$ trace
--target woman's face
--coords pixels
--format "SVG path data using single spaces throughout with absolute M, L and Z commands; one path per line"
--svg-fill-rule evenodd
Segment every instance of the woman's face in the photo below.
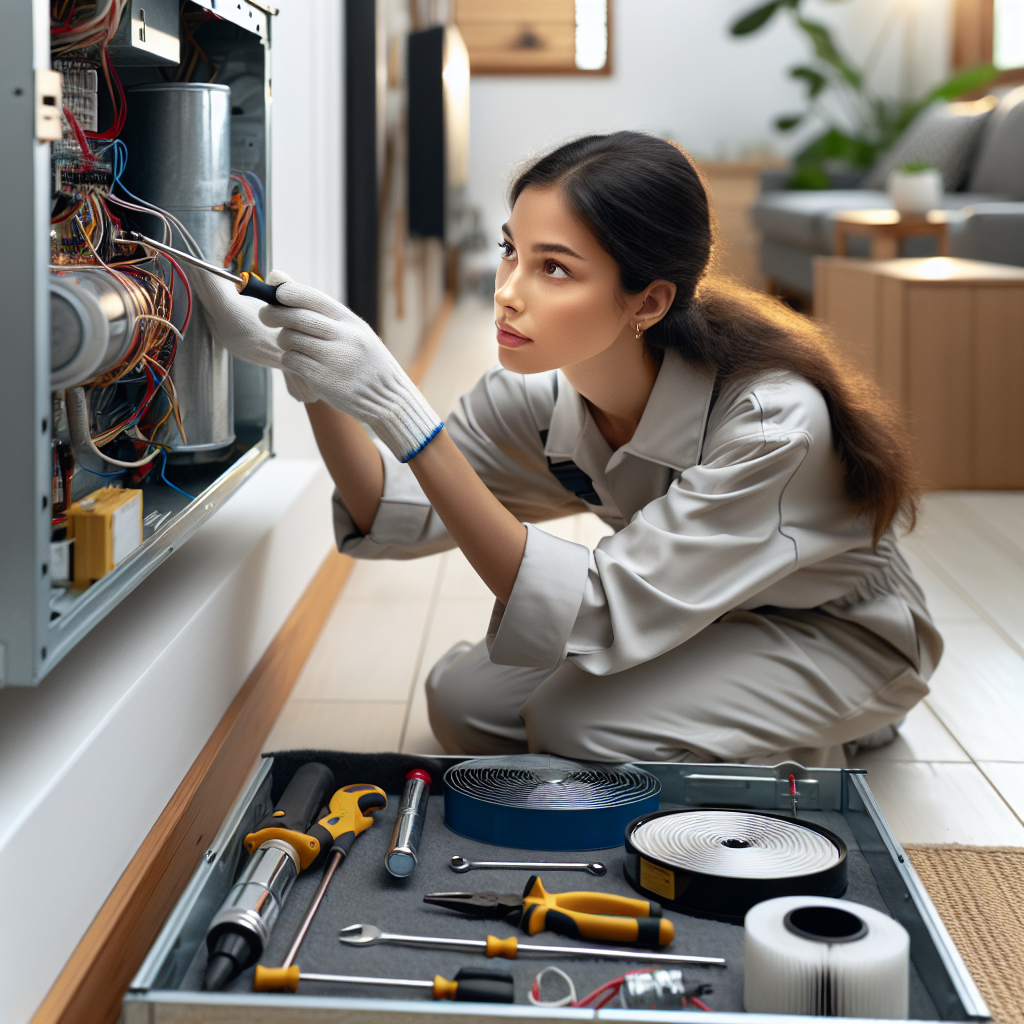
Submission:
M 644 295 L 629 296 L 622 289 L 618 265 L 599 243 L 591 231 L 568 209 L 558 188 L 528 188 L 520 195 L 504 228 L 503 256 L 497 273 L 494 300 L 500 363 L 516 373 L 536 373 L 567 366 L 591 358 L 620 340 L 635 339 L 635 314 L 644 304 Z

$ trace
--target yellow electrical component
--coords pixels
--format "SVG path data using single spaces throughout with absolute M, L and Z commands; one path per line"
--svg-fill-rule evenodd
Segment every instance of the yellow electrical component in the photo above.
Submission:
M 68 513 L 67 536 L 73 538 L 74 588 L 84 589 L 110 572 L 141 545 L 143 538 L 142 507 L 142 491 L 138 489 L 104 487 L 73 503 Z

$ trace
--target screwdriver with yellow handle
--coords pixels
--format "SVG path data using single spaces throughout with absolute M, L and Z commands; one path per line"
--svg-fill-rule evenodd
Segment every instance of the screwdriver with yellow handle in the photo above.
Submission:
M 316 847 L 310 862 L 312 866 L 326 859 L 326 866 L 319 886 L 300 924 L 295 937 L 282 965 L 283 970 L 291 968 L 298 952 L 336 871 L 348 854 L 356 838 L 373 824 L 373 813 L 387 806 L 387 797 L 383 790 L 370 784 L 352 784 L 337 790 L 331 798 L 326 815 L 308 829 L 306 836 Z
M 564 936 L 646 946 L 665 946 L 673 940 L 675 932 L 673 923 L 662 916 L 662 908 L 658 903 L 599 892 L 587 891 L 547 893 L 538 876 L 531 876 L 521 895 L 480 892 L 431 893 L 423 898 L 427 903 L 481 918 L 503 918 L 517 924 L 531 936 L 547 930 Z
M 433 980 L 399 979 L 300 972 L 298 965 L 288 967 L 274 968 L 257 965 L 254 982 L 254 990 L 263 992 L 278 991 L 296 992 L 300 981 L 429 989 L 434 999 L 470 1002 L 489 1002 L 512 1003 L 514 998 L 514 985 L 511 972 L 495 969 L 461 968 L 451 981 L 437 974 Z
M 124 244 L 139 245 L 152 249 L 232 282 L 241 295 L 256 298 L 270 305 L 281 305 L 276 296 L 278 286 L 268 284 L 253 273 L 244 271 L 237 274 L 185 252 L 156 241 L 138 232 L 127 231 L 113 241 Z

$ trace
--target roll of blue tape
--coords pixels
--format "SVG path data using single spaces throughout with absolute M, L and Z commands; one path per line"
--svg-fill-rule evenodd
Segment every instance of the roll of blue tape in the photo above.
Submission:
M 476 758 L 452 766 L 445 774 L 444 812 L 446 825 L 459 834 L 489 844 L 522 849 L 554 851 L 603 849 L 622 845 L 626 825 L 638 816 L 658 810 L 660 783 L 654 775 L 631 764 L 617 765 L 579 762 L 546 755 L 526 754 Z

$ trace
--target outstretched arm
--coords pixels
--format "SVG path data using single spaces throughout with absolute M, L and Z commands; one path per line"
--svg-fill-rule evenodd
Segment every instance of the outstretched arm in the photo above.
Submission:
M 491 493 L 443 429 L 408 463 L 421 487 L 450 534 L 490 590 L 501 602 L 506 604 L 515 582 L 526 545 L 526 528 Z M 383 494 L 384 473 L 380 455 L 357 420 L 321 401 L 305 406 L 320 450 L 352 521 L 363 534 L 369 534 Z

